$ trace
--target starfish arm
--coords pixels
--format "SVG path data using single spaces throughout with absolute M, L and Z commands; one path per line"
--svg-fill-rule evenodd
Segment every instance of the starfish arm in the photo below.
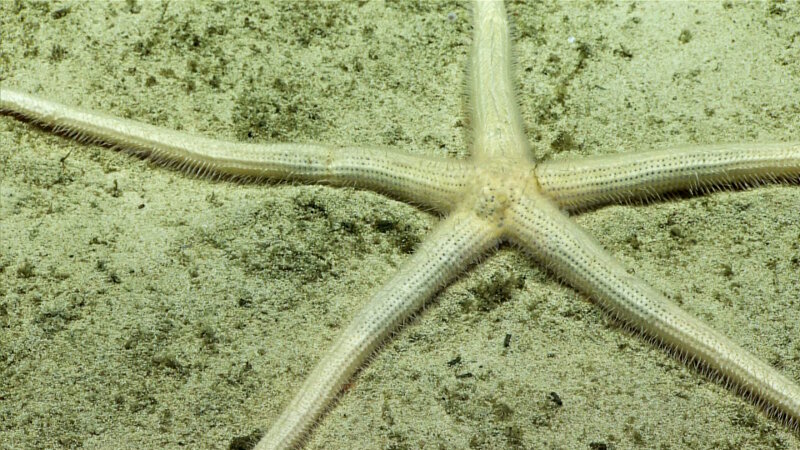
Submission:
M 390 333 L 422 307 L 425 302 L 488 249 L 497 243 L 497 230 L 471 212 L 458 212 L 441 223 L 433 233 L 392 279 L 375 294 L 353 320 L 316 367 L 258 445 L 257 450 L 292 448 L 298 446 L 318 418 L 330 404 L 345 383 Z
M 67 106 L 4 87 L 0 93 L 0 112 L 16 115 L 84 141 L 114 146 L 124 151 L 200 176 L 252 179 L 287 180 L 324 183 L 341 186 L 353 186 L 374 190 L 430 207 L 438 211 L 449 211 L 471 174 L 471 166 L 459 161 L 416 156 L 382 149 L 351 147 L 338 147 L 309 144 L 250 144 L 222 141 Z
M 720 145 L 678 148 L 638 153 L 592 157 L 579 160 L 545 162 L 537 165 L 536 174 L 543 193 L 562 206 L 571 209 L 579 209 L 610 202 L 638 200 L 680 190 L 690 190 L 710 188 L 720 185 L 761 183 L 778 179 L 800 177 L 800 142 L 792 143 Z
M 489 159 L 499 156 L 521 160 L 530 158 L 530 151 L 523 130 L 521 116 L 518 110 L 512 78 L 511 44 L 506 14 L 502 1 L 474 1 L 474 31 L 473 52 L 468 73 L 468 79 L 471 104 L 472 120 L 474 124 L 474 137 L 472 153 L 478 159 Z
M 654 339 L 687 360 L 697 362 L 727 383 L 731 383 L 748 396 L 752 396 L 769 411 L 795 427 L 800 421 L 800 387 L 774 369 L 721 334 L 687 313 L 626 269 L 610 255 L 587 233 L 560 211 L 559 206 L 536 194 L 524 198 L 509 210 L 508 230 L 509 238 L 549 265 L 549 269 L 568 283 L 597 301 L 603 308 L 633 328 Z

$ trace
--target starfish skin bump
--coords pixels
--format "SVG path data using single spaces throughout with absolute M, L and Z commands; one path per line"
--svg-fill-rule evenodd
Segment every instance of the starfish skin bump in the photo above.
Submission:
M 386 284 L 376 290 L 332 345 L 257 445 L 259 449 L 299 447 L 344 387 L 389 336 L 476 261 L 505 242 L 521 249 L 568 285 L 586 294 L 616 319 L 745 394 L 795 431 L 800 420 L 800 387 L 785 375 L 683 310 L 620 263 L 564 212 L 581 211 L 614 202 L 630 203 L 661 197 L 677 191 L 696 191 L 720 187 L 797 179 L 800 175 L 800 143 L 713 145 L 566 160 L 536 160 L 525 136 L 512 81 L 511 44 L 503 2 L 476 2 L 473 7 L 474 23 L 473 51 L 468 71 L 473 135 L 470 160 L 430 158 L 373 148 L 306 144 L 253 144 L 222 141 L 77 109 L 6 87 L 0 88 L 0 110 L 86 142 L 105 144 L 191 174 L 248 181 L 272 180 L 347 186 L 373 190 L 437 211 L 444 217 Z

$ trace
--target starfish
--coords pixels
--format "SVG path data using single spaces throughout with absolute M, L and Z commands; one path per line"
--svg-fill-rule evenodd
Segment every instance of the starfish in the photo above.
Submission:
M 413 313 L 447 281 L 462 273 L 467 263 L 501 242 L 513 242 L 543 262 L 554 274 L 588 294 L 623 322 L 705 368 L 722 379 L 744 388 L 770 411 L 793 426 L 797 426 L 797 385 L 683 312 L 612 259 L 597 243 L 565 216 L 561 209 L 580 211 L 614 200 L 628 201 L 656 197 L 672 191 L 796 176 L 800 169 L 798 144 L 738 145 L 690 148 L 570 161 L 541 161 L 533 159 L 516 112 L 508 60 L 510 42 L 501 3 L 478 3 L 475 8 L 476 36 L 471 78 L 475 134 L 471 161 L 442 161 L 369 149 L 339 148 L 311 145 L 256 145 L 219 142 L 127 121 L 83 112 L 6 88 L 0 94 L 2 109 L 89 141 L 106 143 L 194 173 L 257 180 L 263 178 L 320 181 L 371 188 L 432 208 L 448 215 L 394 279 L 374 295 L 371 304 L 335 344 L 341 358 L 356 360 L 344 365 L 333 386 L 324 382 L 338 353 L 330 352 L 259 446 L 266 448 L 295 445 L 308 431 L 312 423 L 361 362 L 399 321 Z M 363 316 L 382 311 L 398 291 L 404 295 L 396 300 L 400 316 L 368 333 L 353 332 L 376 322 Z M 690 347 L 698 333 L 716 343 L 710 351 Z M 409 287 L 407 281 L 422 277 L 421 286 Z M 301 407 L 306 397 L 315 400 L 310 408 Z M 345 347 L 354 342 L 361 352 Z M 666 333 L 658 324 L 673 330 Z

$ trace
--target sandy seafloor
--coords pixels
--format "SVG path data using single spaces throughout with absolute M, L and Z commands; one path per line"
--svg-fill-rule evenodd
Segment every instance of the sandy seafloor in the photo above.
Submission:
M 439 220 L 435 215 L 374 193 L 322 186 L 244 185 L 198 179 L 95 145 L 83 145 L 8 116 L 0 116 L 0 448 L 147 448 L 243 448 L 274 420 L 318 359 L 372 291 L 384 283 Z M 170 2 L 21 2 L 0 3 L 2 84 L 74 105 L 222 139 L 371 144 L 444 157 L 467 157 L 464 76 L 471 36 L 470 11 L 460 3 L 392 2 L 277 4 Z M 800 436 L 730 391 L 618 325 L 570 287 L 563 286 L 519 252 L 506 247 L 446 288 L 416 321 L 401 329 L 347 387 L 346 392 L 309 437 L 311 449 L 591 448 L 800 448 Z M 800 141 L 800 7 L 797 2 L 749 3 L 716 1 L 699 3 L 515 3 L 509 7 L 515 26 L 519 102 L 531 144 L 539 158 L 567 158 L 697 143 Z M 785 184 L 630 206 L 608 206 L 582 214 L 577 220 L 638 275 L 792 379 L 800 379 L 800 185 Z

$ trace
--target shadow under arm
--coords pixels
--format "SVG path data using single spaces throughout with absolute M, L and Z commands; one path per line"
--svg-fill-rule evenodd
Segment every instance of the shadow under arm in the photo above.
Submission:
M 398 273 L 376 293 L 350 323 L 309 376 L 257 446 L 257 450 L 296 448 L 349 379 L 390 333 L 415 313 L 433 296 L 471 263 L 497 243 L 496 229 L 490 226 L 470 212 L 457 212 L 442 222 L 409 260 L 405 262 Z
M 248 180 L 319 182 L 339 186 L 351 186 L 373 190 L 417 203 L 442 212 L 450 210 L 471 173 L 470 166 L 458 161 L 417 156 L 376 148 L 343 147 L 309 144 L 249 144 L 223 141 L 75 108 L 3 87 L 0 91 L 0 113 L 15 115 L 83 142 L 107 145 L 120 150 L 193 175 Z
M 536 167 L 536 174 L 543 193 L 564 208 L 577 210 L 612 202 L 620 202 L 656 198 L 662 194 L 676 191 L 701 189 L 723 185 L 755 184 L 788 178 L 800 179 L 800 142 L 767 144 L 738 144 L 686 147 L 636 153 L 590 157 L 578 160 L 543 162 Z
M 755 397 L 758 403 L 778 418 L 796 427 L 800 421 L 800 386 L 701 321 L 690 315 L 636 276 L 631 274 L 587 233 L 560 211 L 559 207 L 546 198 L 533 195 L 521 199 L 509 212 L 508 229 L 509 238 L 546 264 L 550 270 L 566 282 L 593 299 L 608 312 L 628 325 L 676 352 L 684 360 L 701 362 L 703 367 L 735 386 L 746 395 Z

